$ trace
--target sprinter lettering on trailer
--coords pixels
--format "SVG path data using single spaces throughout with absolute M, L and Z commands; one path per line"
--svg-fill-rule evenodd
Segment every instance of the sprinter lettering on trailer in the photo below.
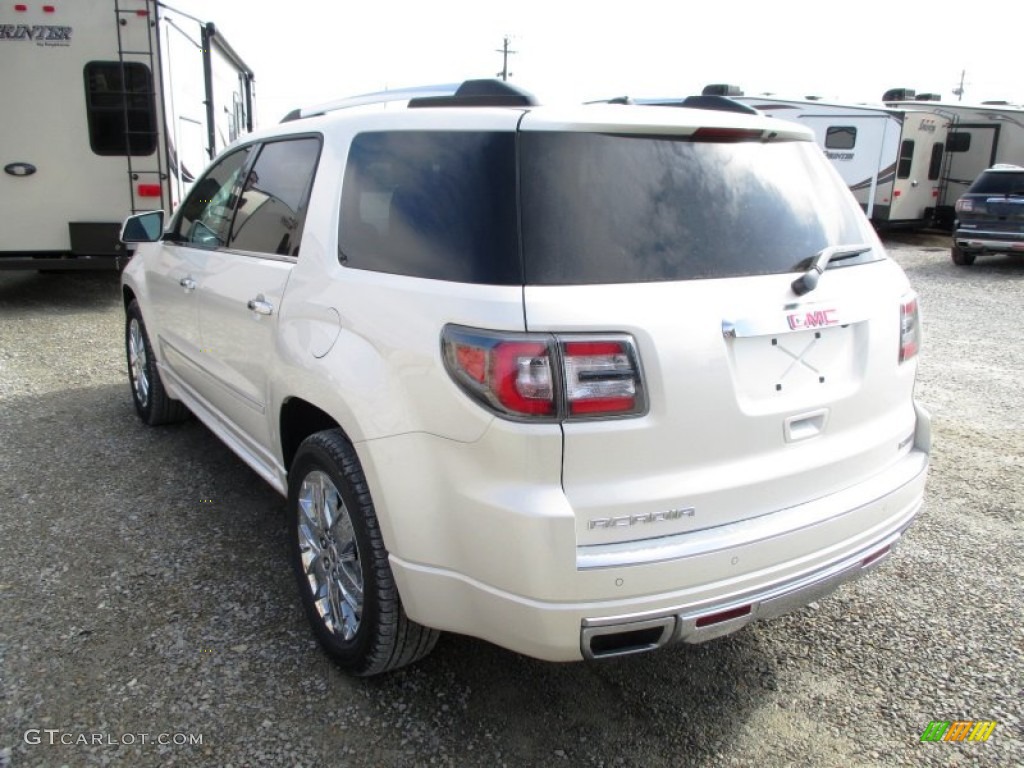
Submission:
M 0 40 L 19 40 L 43 42 L 56 42 L 61 41 L 70 43 L 73 28 L 68 26 L 32 25 L 0 25 Z

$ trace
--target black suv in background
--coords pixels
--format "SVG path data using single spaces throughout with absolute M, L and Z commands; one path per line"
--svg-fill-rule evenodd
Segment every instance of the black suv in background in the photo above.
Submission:
M 1013 165 L 999 164 L 982 172 L 956 204 L 956 222 L 951 254 L 953 262 L 960 266 L 970 266 L 978 254 L 1024 252 L 1024 167 Z

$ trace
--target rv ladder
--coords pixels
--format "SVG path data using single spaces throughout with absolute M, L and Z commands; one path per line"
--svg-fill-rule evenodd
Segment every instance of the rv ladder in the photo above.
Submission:
M 166 181 L 168 177 L 163 165 L 160 126 L 164 119 L 163 110 L 157 109 L 155 84 L 162 75 L 158 58 L 154 51 L 154 38 L 157 33 L 158 11 L 156 0 L 142 0 L 147 8 L 142 12 L 137 7 L 139 0 L 135 0 L 135 8 L 125 8 L 122 4 L 123 0 L 114 0 L 115 24 L 117 35 L 118 59 L 121 71 L 121 103 L 131 214 L 152 209 L 157 195 L 153 194 L 154 188 L 159 190 L 159 209 L 169 210 L 166 195 Z M 125 57 L 141 57 L 149 72 L 149 86 L 145 91 L 131 90 L 125 64 L 135 63 Z M 146 24 L 145 48 L 141 50 L 125 48 L 124 29 L 132 21 L 141 21 Z M 140 97 L 149 101 L 151 120 L 148 128 L 140 129 L 132 124 L 129 112 L 130 102 L 135 104 Z M 156 158 L 156 168 L 142 159 L 147 156 L 133 150 L 140 149 L 140 144 L 154 147 L 151 156 Z M 137 167 L 140 165 L 151 165 L 147 168 Z M 141 202 L 140 197 L 146 198 L 146 203 Z

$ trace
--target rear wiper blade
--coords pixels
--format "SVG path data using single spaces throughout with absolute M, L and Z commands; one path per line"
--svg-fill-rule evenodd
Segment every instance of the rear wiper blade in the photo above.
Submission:
M 826 247 L 814 256 L 809 269 L 792 283 L 792 289 L 797 296 L 801 296 L 813 290 L 817 285 L 820 277 L 831 261 L 853 257 L 871 250 L 873 246 L 866 244 L 850 244 Z

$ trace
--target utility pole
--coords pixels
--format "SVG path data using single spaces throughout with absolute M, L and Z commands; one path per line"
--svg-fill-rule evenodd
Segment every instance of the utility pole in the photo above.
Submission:
M 496 52 L 503 53 L 503 64 L 502 71 L 496 74 L 504 81 L 507 81 L 509 76 L 513 73 L 508 72 L 508 58 L 510 54 L 516 54 L 517 52 L 509 49 L 510 40 L 508 35 L 505 35 L 503 39 L 503 49 L 496 49 Z
M 958 101 L 962 101 L 964 91 L 965 77 L 966 71 L 965 69 L 961 71 L 961 76 L 959 86 L 953 89 L 953 93 L 957 95 Z

